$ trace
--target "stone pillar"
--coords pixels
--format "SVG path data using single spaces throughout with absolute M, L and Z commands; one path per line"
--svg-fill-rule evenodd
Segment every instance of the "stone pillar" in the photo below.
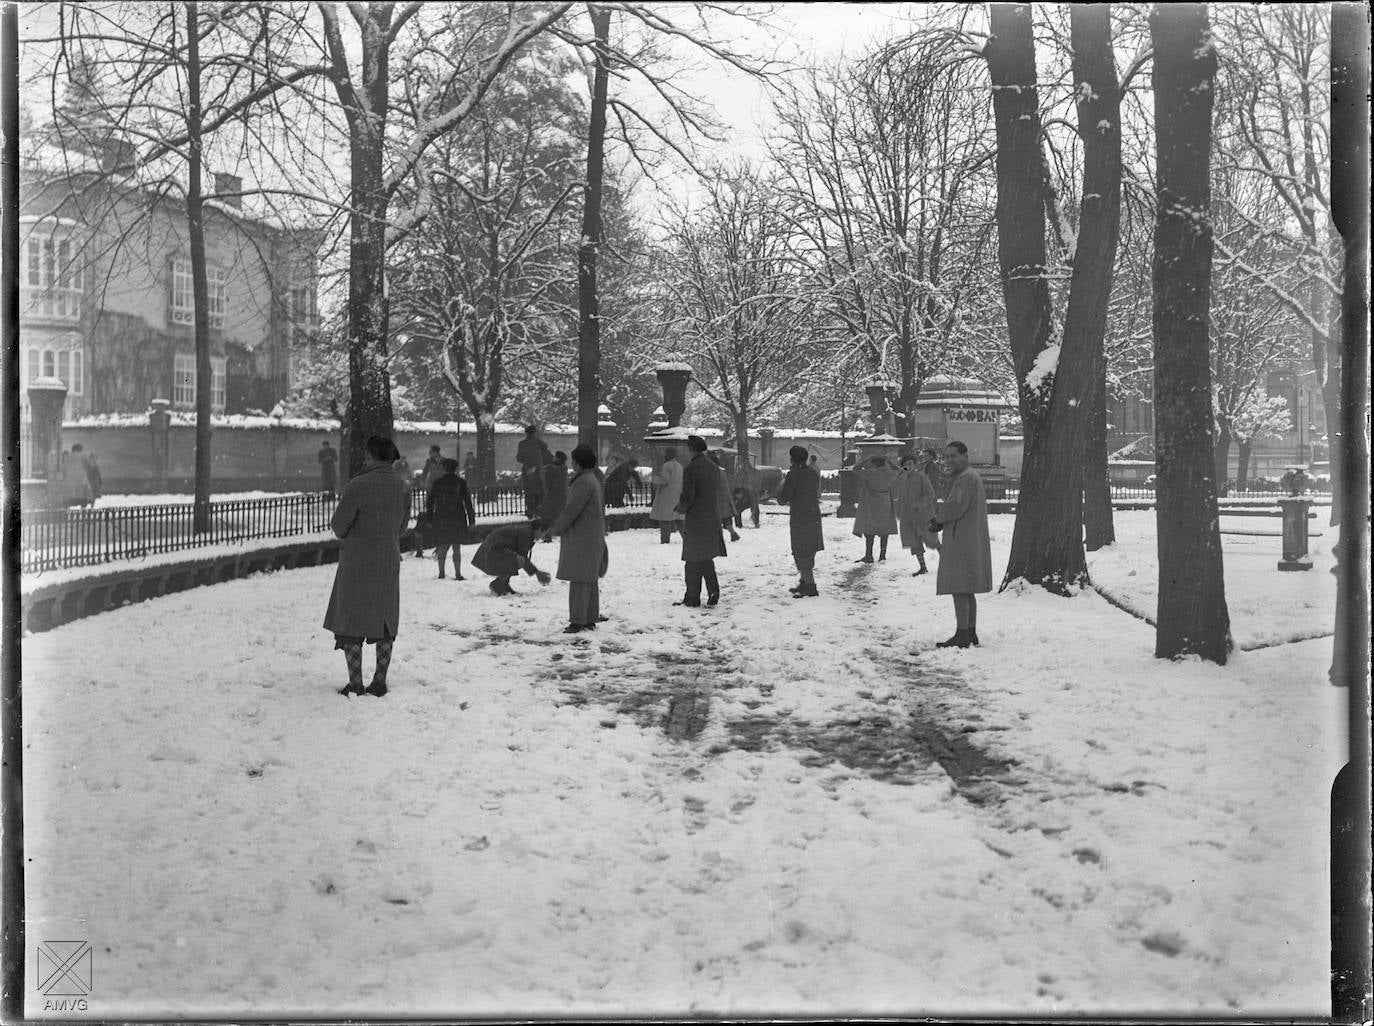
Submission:
M 762 427 L 757 430 L 760 442 L 760 453 L 758 465 L 763 466 L 773 466 L 777 465 L 774 461 L 774 439 L 775 429 L 771 427 Z
M 1277 500 L 1283 514 L 1282 525 L 1282 543 L 1283 557 L 1277 566 L 1280 571 L 1303 571 L 1312 569 L 1312 563 L 1309 555 L 1308 516 L 1311 500 L 1306 498 L 1291 496 Z
M 888 401 L 889 384 L 885 382 L 875 381 L 865 386 L 865 391 L 868 397 L 871 417 L 873 421 L 875 434 L 894 434 L 894 427 Z
M 655 372 L 663 392 L 663 408 L 669 429 L 679 427 L 685 408 L 685 393 L 692 376 L 692 369 L 687 364 L 663 364 L 656 368 Z
M 169 411 L 170 402 L 162 398 L 155 398 L 151 401 L 148 413 L 151 445 L 154 463 L 154 468 L 161 491 L 166 492 L 168 485 L 170 427 L 171 415 Z
M 600 452 L 598 456 L 600 466 L 604 466 L 609 462 L 610 453 L 618 447 L 618 439 L 616 433 L 618 425 L 611 417 L 611 412 L 608 406 L 603 403 L 598 406 L 598 436 Z

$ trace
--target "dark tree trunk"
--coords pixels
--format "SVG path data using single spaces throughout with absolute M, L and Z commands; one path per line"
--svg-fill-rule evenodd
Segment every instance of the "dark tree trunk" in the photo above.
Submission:
M 593 29 L 594 70 L 588 138 L 587 163 L 581 238 L 578 253 L 579 344 L 578 349 L 578 441 L 597 450 L 600 395 L 600 333 L 597 273 L 598 250 L 603 237 L 601 212 L 604 175 L 604 152 L 608 99 L 610 10 L 589 4 L 588 11 Z
M 476 441 L 477 481 L 470 483 L 486 486 L 494 485 L 496 481 L 495 454 L 496 442 L 494 418 L 490 415 L 477 416 L 475 436 Z
M 745 410 L 733 412 L 733 422 L 735 437 L 735 447 L 739 453 L 746 457 L 749 453 L 748 414 Z
M 1083 541 L 1083 498 L 1086 445 L 1100 375 L 1104 373 L 1103 343 L 1118 239 L 1120 199 L 1120 153 L 1119 96 L 1110 31 L 1110 9 L 1105 5 L 1075 5 L 1070 9 L 1075 83 L 1078 88 L 1078 124 L 1084 143 L 1084 168 L 1080 222 L 1060 355 L 1052 381 L 1050 405 L 1026 451 L 1012 545 L 1004 583 L 1021 578 L 1061 594 L 1072 593 L 1088 579 Z
M 204 234 L 202 172 L 203 168 L 202 115 L 200 96 L 200 65 L 197 3 L 188 3 L 186 7 L 188 108 L 187 121 L 189 144 L 187 203 L 188 229 L 193 289 L 196 378 L 195 405 L 196 412 L 194 489 L 192 517 L 192 534 L 205 534 L 211 529 L 209 504 L 211 471 L 212 405 L 212 370 L 209 337 L 208 283 Z
M 1096 551 L 1115 542 L 1114 521 L 1108 460 L 1106 366 L 1104 359 L 1099 368 L 1094 392 L 1093 405 L 1089 422 L 1084 463 L 1084 534 L 1085 546 L 1088 551 Z
M 1238 460 L 1237 473 L 1235 481 L 1235 489 L 1237 493 L 1243 493 L 1247 490 L 1249 482 L 1249 470 L 1253 449 L 1253 440 L 1237 439 Z
M 1331 188 L 1333 217 L 1344 247 L 1344 280 L 1341 299 L 1341 365 L 1339 419 L 1331 422 L 1333 484 L 1340 474 L 1344 499 L 1337 550 L 1337 605 L 1331 683 L 1347 688 L 1349 758 L 1333 786 L 1331 823 L 1332 1009 L 1334 1021 L 1367 1020 L 1370 987 L 1369 878 L 1370 852 L 1369 611 L 1369 455 L 1367 442 L 1369 199 L 1369 62 L 1370 28 L 1365 4 L 1339 3 L 1331 5 Z
M 1217 430 L 1214 441 L 1214 471 L 1218 494 L 1224 496 L 1228 494 L 1229 488 L 1228 482 L 1230 478 L 1229 471 L 1230 449 L 1233 437 L 1228 424 L 1225 418 L 1219 417 L 1217 421 Z
M 997 3 L 990 5 L 991 35 L 984 49 L 992 84 L 996 142 L 998 252 L 1011 353 L 1017 378 L 1025 450 L 1029 451 L 1035 442 L 1045 397 L 1026 388 L 1026 377 L 1049 338 L 1052 316 L 1050 291 L 1045 276 L 1046 253 L 1043 186 L 1039 173 L 1041 128 L 1030 5 Z
M 1216 64 L 1205 6 L 1197 4 L 1160 4 L 1153 9 L 1149 19 L 1154 55 L 1153 78 L 1157 148 L 1157 207 L 1153 269 L 1153 325 L 1156 422 L 1158 589 L 1156 656 L 1166 659 L 1192 654 L 1224 665 L 1231 648 L 1217 512 L 1208 331 L 1212 248 L 1209 172 L 1211 121 Z

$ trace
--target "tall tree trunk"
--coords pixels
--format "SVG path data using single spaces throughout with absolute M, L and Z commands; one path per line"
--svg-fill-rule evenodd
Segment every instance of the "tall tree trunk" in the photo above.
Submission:
M 579 345 L 578 350 L 578 441 L 597 450 L 600 395 L 600 331 L 597 274 L 598 250 L 603 237 L 601 212 L 604 175 L 604 152 L 608 99 L 610 9 L 588 4 L 588 13 L 592 24 L 594 63 L 581 239 L 578 252 Z
M 1046 252 L 1043 187 L 1039 174 L 1041 128 L 1030 4 L 993 3 L 990 7 L 991 35 L 984 49 L 992 85 L 996 141 L 998 253 L 1011 352 L 1017 380 L 1025 450 L 1033 447 L 1045 398 L 1026 389 L 1026 377 L 1049 340 L 1052 317 L 1051 297 L 1045 274 Z
M 1229 493 L 1229 484 L 1230 476 L 1229 472 L 1230 452 L 1233 436 L 1226 418 L 1217 417 L 1217 430 L 1214 437 L 1213 451 L 1214 455 L 1214 473 L 1217 484 L 1218 494 L 1224 496 Z
M 1169 658 L 1192 654 L 1224 665 L 1231 647 L 1217 514 L 1208 333 L 1212 249 L 1209 162 L 1216 59 L 1205 6 L 1198 4 L 1162 4 L 1154 6 L 1149 18 L 1154 56 L 1153 79 L 1157 149 L 1157 208 L 1153 265 L 1153 325 L 1156 420 L 1158 589 L 1156 657 Z
M 1108 459 L 1106 365 L 1105 358 L 1099 366 L 1088 430 L 1084 463 L 1084 540 L 1087 551 L 1096 551 L 1115 542 L 1114 521 Z
M 1332 793 L 1332 1010 L 1335 1021 L 1367 1020 L 1370 984 L 1369 883 L 1370 848 L 1369 619 L 1369 457 L 1367 432 L 1369 259 L 1369 65 L 1370 27 L 1365 4 L 1334 3 L 1331 21 L 1331 189 L 1333 217 L 1344 247 L 1344 280 L 1341 299 L 1340 419 L 1332 424 L 1332 477 L 1341 474 L 1344 499 L 1337 552 L 1337 605 L 1331 683 L 1348 688 L 1349 761 L 1339 772 Z
M 495 433 L 495 418 L 491 412 L 483 412 L 475 417 L 475 436 L 476 446 L 475 450 L 478 472 L 477 484 L 488 486 L 496 484 L 495 461 L 496 438 Z
M 211 469 L 212 368 L 209 338 L 208 284 L 204 234 L 202 173 L 203 169 L 202 114 L 200 95 L 200 64 L 197 3 L 186 3 L 188 104 L 187 123 L 189 140 L 187 210 L 193 293 L 196 379 L 195 403 L 196 413 L 194 490 L 192 516 L 192 534 L 208 533 L 211 527 L 209 502 Z
M 1249 471 L 1253 450 L 1253 440 L 1243 439 L 1237 439 L 1238 462 L 1235 483 L 1235 489 L 1237 493 L 1243 493 L 1247 490 L 1249 482 Z
M 1104 372 L 1103 346 L 1119 231 L 1120 191 L 1120 98 L 1110 34 L 1110 8 L 1105 5 L 1076 5 L 1070 9 L 1074 76 L 1077 88 L 1079 133 L 1084 142 L 1084 166 L 1080 222 L 1060 355 L 1053 378 L 1049 408 L 1026 452 L 1011 550 L 1004 583 L 1021 578 L 1058 593 L 1071 593 L 1088 578 L 1083 541 L 1083 501 L 1085 452 L 1099 378 Z
M 749 451 L 748 416 L 747 410 L 741 409 L 733 412 L 733 424 L 735 436 L 735 446 L 738 452 L 747 458 Z
M 385 236 L 388 208 L 384 182 L 383 149 L 388 93 L 389 56 L 386 34 L 390 19 L 388 14 L 384 24 L 370 17 L 362 27 L 362 88 L 364 108 L 350 113 L 350 179 L 352 198 L 350 215 L 349 284 L 347 303 L 350 401 L 349 462 L 350 476 L 357 473 L 365 462 L 367 438 L 374 435 L 390 437 L 395 429 L 386 361 L 389 317 L 385 269 Z

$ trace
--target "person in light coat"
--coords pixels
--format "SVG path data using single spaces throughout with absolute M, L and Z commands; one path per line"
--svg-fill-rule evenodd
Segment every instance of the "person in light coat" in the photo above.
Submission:
M 824 550 L 820 505 L 821 483 L 819 471 L 808 459 L 807 450 L 801 446 L 792 446 L 789 450 L 791 466 L 782 484 L 778 498 L 779 504 L 789 506 L 789 528 L 792 554 L 800 575 L 800 583 L 790 591 L 794 598 L 817 597 L 818 591 L 814 577 L 815 553 Z
M 608 567 L 608 551 L 605 540 L 605 511 L 602 482 L 596 472 L 596 452 L 590 445 L 580 444 L 571 453 L 576 470 L 568 487 L 568 497 L 558 518 L 548 529 L 547 535 L 561 538 L 557 577 L 569 582 L 569 623 L 563 633 L 575 633 L 595 629 L 597 622 L 604 620 L 599 611 L 599 579 L 606 574 Z
M 956 632 L 950 639 L 937 643 L 937 647 L 966 647 L 978 645 L 976 594 L 992 591 L 992 575 L 987 507 L 982 481 L 977 472 L 970 469 L 966 444 L 953 439 L 945 447 L 945 458 L 950 477 L 948 495 L 938 505 L 932 528 L 943 532 L 936 583 L 936 593 L 951 595 L 955 610 Z
M 898 522 L 901 544 L 919 558 L 919 570 L 912 575 L 918 576 L 928 573 L 924 552 L 926 546 L 938 552 L 939 540 L 929 529 L 929 522 L 934 516 L 936 500 L 934 490 L 922 466 L 922 456 L 909 454 L 901 460 L 902 471 L 895 480 L 893 486 L 893 500 Z
M 681 523 L 676 508 L 681 496 L 683 468 L 676 458 L 675 449 L 665 449 L 663 465 L 651 475 L 651 482 L 656 488 L 649 518 L 658 524 L 661 544 L 669 544 L 674 528 L 681 530 Z
M 857 562 L 874 563 L 873 550 L 875 537 L 880 540 L 879 560 L 885 560 L 889 537 L 899 531 L 893 509 L 892 485 L 900 468 L 890 456 L 876 454 L 854 464 L 853 472 L 859 483 L 857 509 L 852 534 L 865 538 L 865 555 Z
M 410 519 L 410 486 L 397 475 L 392 467 L 399 454 L 390 438 L 373 436 L 367 440 L 365 466 L 346 483 L 331 521 L 331 529 L 343 542 L 323 626 L 335 635 L 335 647 L 344 651 L 350 681 L 339 693 L 348 696 L 368 693 L 379 697 L 387 693 L 387 673 L 399 622 L 401 539 Z M 370 685 L 364 690 L 361 680 L 363 643 L 376 645 L 376 668 Z
M 691 435 L 686 442 L 693 456 L 683 474 L 682 493 L 676 510 L 684 517 L 682 554 L 686 588 L 683 600 L 674 604 L 692 607 L 701 606 L 701 589 L 704 581 L 707 591 L 707 604 L 713 606 L 719 602 L 720 590 L 713 559 L 727 555 L 721 528 L 720 506 L 717 493 L 720 486 L 720 470 L 706 455 L 706 442 L 701 436 Z

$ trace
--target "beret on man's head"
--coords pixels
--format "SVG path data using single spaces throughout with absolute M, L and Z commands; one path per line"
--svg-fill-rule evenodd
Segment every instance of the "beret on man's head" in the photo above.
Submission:
M 705 452 L 707 449 L 706 441 L 701 436 L 695 435 L 689 435 L 686 441 L 689 449 L 694 452 Z

